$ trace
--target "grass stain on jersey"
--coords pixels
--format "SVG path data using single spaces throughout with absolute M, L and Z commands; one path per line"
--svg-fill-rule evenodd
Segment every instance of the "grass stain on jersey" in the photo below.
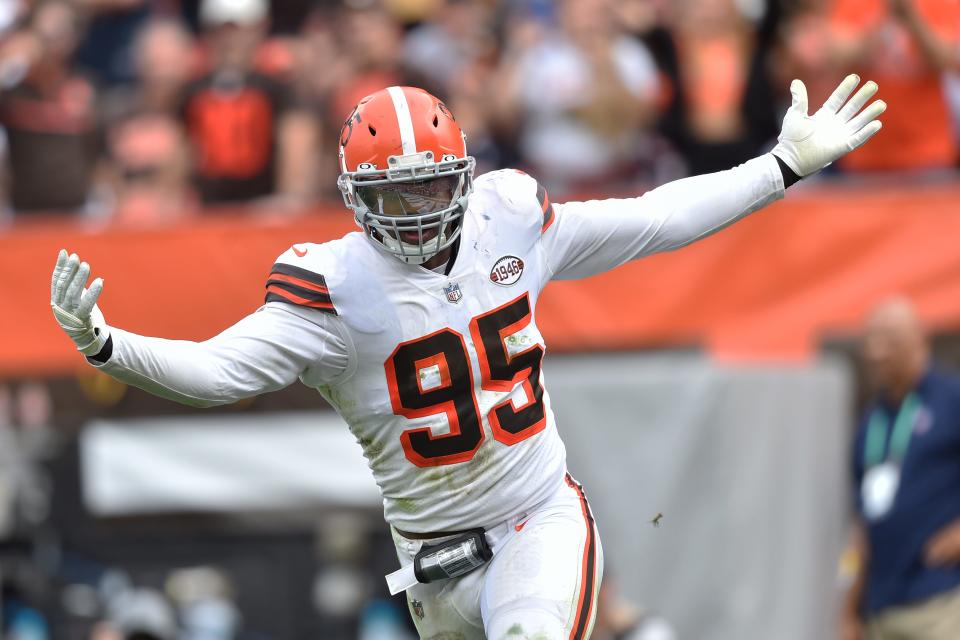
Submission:
M 482 476 L 486 474 L 493 461 L 494 445 L 492 440 L 487 440 L 478 450 L 464 471 L 463 486 L 459 489 L 468 495 L 471 493 L 471 488 Z
M 451 494 L 458 495 L 463 499 L 471 496 L 474 492 L 474 486 L 478 479 L 486 473 L 492 463 L 494 448 L 493 440 L 488 438 L 481 446 L 470 461 L 454 468 L 438 468 L 443 475 L 443 479 L 447 489 Z
M 350 423 L 350 417 L 356 407 L 356 402 L 348 399 L 339 389 L 331 385 L 320 385 L 315 388 L 333 408 L 346 420 Z
M 527 635 L 521 624 L 513 624 L 507 631 L 506 636 L 504 636 L 503 640 L 514 640 L 520 636 L 523 636 L 523 640 L 551 640 L 549 635 L 543 632 L 539 632 L 533 635 Z
M 421 508 L 418 504 L 418 501 L 412 498 L 399 498 L 394 501 L 396 508 L 407 513 L 415 513 L 419 512 Z
M 384 445 L 369 437 L 358 437 L 357 440 L 364 452 L 365 457 L 372 460 L 380 456 L 384 450 Z

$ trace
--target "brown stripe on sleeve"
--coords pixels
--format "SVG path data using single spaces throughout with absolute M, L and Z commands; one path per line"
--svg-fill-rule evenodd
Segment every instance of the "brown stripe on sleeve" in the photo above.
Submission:
M 337 315 L 327 286 L 323 276 L 305 269 L 282 263 L 275 263 L 272 268 L 266 284 L 266 291 L 265 302 L 281 302 L 318 309 L 325 312 Z
M 326 283 L 324 277 L 320 274 L 298 267 L 284 263 L 275 263 L 271 269 L 271 274 L 279 274 L 294 277 L 326 288 Z
M 543 216 L 541 233 L 545 232 L 553 223 L 555 218 L 553 207 L 546 189 L 538 183 L 537 192 L 537 198 L 541 206 L 542 214 Z

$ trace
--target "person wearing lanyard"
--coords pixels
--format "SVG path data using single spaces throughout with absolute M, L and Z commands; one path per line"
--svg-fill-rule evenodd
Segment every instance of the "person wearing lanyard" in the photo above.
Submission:
M 853 447 L 853 475 L 859 519 L 857 536 L 860 564 L 857 578 L 845 597 L 841 627 L 843 640 L 955 640 L 960 637 L 960 378 L 931 367 L 927 339 L 910 303 L 900 298 L 882 303 L 867 318 L 863 344 L 863 356 L 869 378 L 877 393 L 864 414 Z

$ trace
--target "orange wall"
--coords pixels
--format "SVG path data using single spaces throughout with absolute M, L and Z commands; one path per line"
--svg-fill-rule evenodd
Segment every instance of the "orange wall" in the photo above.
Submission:
M 674 253 L 655 256 L 589 280 L 552 283 L 540 301 L 536 317 L 552 352 L 703 343 L 717 356 L 730 359 L 793 359 L 806 357 L 823 332 L 854 331 L 866 309 L 880 297 L 897 292 L 911 294 L 930 326 L 960 329 L 960 184 L 903 189 L 892 186 L 819 188 L 793 193 L 784 201 L 700 243 Z M 334 238 L 355 228 L 350 216 L 338 206 L 297 218 L 238 218 L 221 214 L 160 229 L 111 228 L 95 229 L 73 222 L 19 224 L 0 235 L 0 332 L 0 376 L 57 374 L 82 366 L 82 360 L 55 324 L 48 307 L 50 274 L 60 247 L 79 253 L 106 282 L 100 305 L 110 323 L 139 333 L 197 340 L 215 334 L 262 302 L 264 278 L 275 257 L 293 243 Z

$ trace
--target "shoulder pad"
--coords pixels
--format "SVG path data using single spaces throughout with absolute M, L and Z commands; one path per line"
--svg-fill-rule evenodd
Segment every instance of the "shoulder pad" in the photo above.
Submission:
M 323 276 L 326 253 L 324 245 L 304 243 L 294 245 L 278 257 L 271 270 L 267 280 L 265 302 L 282 302 L 316 309 L 330 314 L 338 315 L 332 300 L 325 276 Z
M 474 180 L 476 191 L 486 193 L 504 205 L 505 209 L 515 214 L 534 218 L 541 231 L 546 231 L 554 222 L 554 211 L 546 189 L 530 175 L 517 169 L 503 169 L 486 173 Z

